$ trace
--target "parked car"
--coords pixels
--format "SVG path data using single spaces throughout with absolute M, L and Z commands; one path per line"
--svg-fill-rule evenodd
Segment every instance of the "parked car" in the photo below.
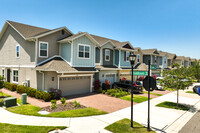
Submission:
M 118 82 L 115 82 L 113 85 L 114 90 L 115 89 L 118 88 L 122 88 L 121 89 L 126 91 L 131 92 L 131 81 L 129 80 L 122 80 Z M 133 92 L 136 93 L 142 92 L 142 83 L 141 85 L 140 81 L 133 81 Z
M 198 88 L 200 88 L 200 83 L 196 83 L 192 85 L 193 91 L 194 93 L 198 93 Z
M 156 80 L 156 89 L 159 90 L 163 90 L 164 87 L 162 86 L 161 85 L 160 81 L 158 80 Z

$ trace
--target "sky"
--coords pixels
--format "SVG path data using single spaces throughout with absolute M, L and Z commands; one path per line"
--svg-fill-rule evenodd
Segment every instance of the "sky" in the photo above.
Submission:
M 120 41 L 128 41 L 135 47 L 140 47 L 143 49 L 157 48 L 159 50 L 177 54 L 177 55 L 200 59 L 200 0 L 0 0 L 0 29 L 2 28 L 6 20 L 9 20 L 22 23 L 45 28 L 52 29 L 65 26 L 75 34 L 81 31 Z

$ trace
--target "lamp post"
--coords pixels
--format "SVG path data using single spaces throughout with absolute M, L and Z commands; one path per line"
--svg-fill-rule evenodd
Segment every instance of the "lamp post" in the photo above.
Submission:
M 131 83 L 132 81 L 131 86 L 131 126 L 133 129 L 133 67 L 135 62 L 136 56 L 134 53 L 131 53 L 129 56 L 129 60 L 131 64 L 132 70 L 132 76 L 131 79 L 132 77 Z

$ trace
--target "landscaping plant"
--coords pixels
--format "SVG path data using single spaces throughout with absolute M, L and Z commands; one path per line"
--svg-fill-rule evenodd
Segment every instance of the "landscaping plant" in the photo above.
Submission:
M 57 108 L 56 101 L 57 100 L 51 100 L 51 109 L 53 109 Z
M 199 66 L 200 62 L 200 61 L 196 61 L 195 64 L 190 66 L 190 68 L 191 76 L 197 80 L 197 82 L 200 82 L 200 64 Z
M 188 68 L 184 67 L 180 67 L 180 65 L 178 64 L 174 64 L 175 69 L 171 70 L 167 70 L 163 72 L 164 79 L 160 80 L 163 86 L 169 88 L 173 88 L 177 90 L 177 107 L 179 103 L 179 91 L 180 89 L 183 90 L 187 88 L 191 85 L 191 81 L 192 81 L 189 75 L 190 72 Z
M 75 100 L 73 103 L 74 105 L 74 107 L 80 107 L 80 103 Z
M 94 90 L 98 92 L 101 87 L 101 83 L 99 79 L 95 81 L 94 84 Z
M 0 78 L 0 89 L 4 87 L 4 79 L 1 75 Z
M 63 96 L 63 98 L 60 99 L 62 100 L 60 100 L 63 106 L 64 105 L 65 107 L 66 103 L 66 100 Z

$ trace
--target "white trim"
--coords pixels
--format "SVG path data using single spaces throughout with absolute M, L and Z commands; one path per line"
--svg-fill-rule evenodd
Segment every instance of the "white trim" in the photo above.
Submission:
M 126 51 L 126 61 L 124 62 L 129 62 L 131 61 L 127 60 L 127 54 L 128 52 L 130 57 L 130 52 L 128 51 Z M 129 58 L 129 57 L 128 56 L 128 58 Z
M 128 49 L 124 48 L 115 48 L 115 49 L 127 51 L 133 52 L 137 52 L 137 50 Z
M 129 44 L 130 47 L 134 50 L 134 49 L 130 42 L 128 41 L 123 43 L 126 43 L 120 47 L 122 47 L 126 45 L 127 44 Z
M 83 73 L 94 73 L 99 71 L 60 71 L 62 72 L 57 71 L 55 72 L 64 74 L 65 73 L 69 74 L 70 72 L 70 74 Z
M 35 68 L 35 66 L 33 65 L 0 65 L 0 67 L 3 67 L 8 68 L 6 67 L 13 68 Z
M 121 50 L 119 50 L 119 61 L 118 68 L 122 67 L 121 66 Z
M 71 45 L 71 60 L 70 61 L 72 66 L 73 64 L 73 56 L 74 50 L 73 52 L 74 48 L 74 42 L 72 40 Z
M 58 76 L 58 88 L 56 89 L 60 89 L 60 76 Z
M 96 47 L 94 47 L 94 65 L 96 62 Z
M 72 64 L 66 60 L 61 56 L 59 57 L 62 59 L 71 66 L 72 66 Z
M 93 66 L 86 66 L 80 65 L 82 66 L 78 65 L 73 65 L 73 67 L 95 67 L 95 65 Z
M 19 59 L 20 57 L 20 45 L 18 43 L 15 48 L 16 52 L 15 50 L 16 56 L 16 58 Z M 19 47 L 19 56 L 17 58 L 17 47 Z
M 54 58 L 55 57 L 61 57 L 59 55 L 55 55 L 47 59 L 42 61 L 43 62 L 38 63 L 37 66 L 42 64 Z
M 103 65 L 103 52 L 101 47 L 100 50 L 100 64 Z
M 48 58 L 48 44 L 49 46 L 48 42 L 39 41 L 39 57 L 42 58 Z M 41 56 L 40 53 L 41 48 L 40 50 L 41 43 L 46 44 L 47 44 L 47 56 Z
M 91 55 L 91 46 L 86 44 L 82 44 L 80 43 L 78 44 L 77 53 L 77 58 L 80 59 L 90 59 Z M 83 52 L 83 57 L 79 57 L 79 46 L 83 46 L 84 47 Z M 86 46 L 89 47 L 89 58 L 86 58 L 85 55 L 85 48 Z
M 18 84 L 19 82 L 19 70 L 17 69 L 12 69 L 12 83 L 14 83 Z M 17 79 L 18 77 L 18 82 L 17 82 L 13 80 L 14 78 L 14 71 L 17 71 L 18 72 Z
M 105 54 L 104 52 L 105 56 L 105 61 L 110 61 L 110 57 L 111 51 L 109 49 L 105 49 Z M 106 59 L 106 51 L 110 52 L 109 53 L 109 59 Z
M 1 75 L 3 78 L 7 78 L 5 76 L 5 68 L 2 68 L 1 71 Z M 4 73 L 3 75 L 3 71 L 4 69 Z
M 108 43 L 110 42 L 113 47 L 117 46 L 110 40 L 107 41 L 99 47 L 102 47 Z
M 93 74 L 91 74 L 91 78 L 90 85 L 90 92 L 92 92 L 93 79 Z

